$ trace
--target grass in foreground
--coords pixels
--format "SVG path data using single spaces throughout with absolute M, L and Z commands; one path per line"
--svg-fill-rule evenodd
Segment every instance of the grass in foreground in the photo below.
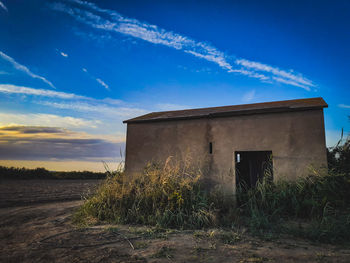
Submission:
M 272 183 L 268 179 L 258 183 L 257 188 L 247 191 L 238 191 L 237 196 L 223 194 L 218 188 L 208 192 L 202 185 L 202 175 L 199 169 L 195 169 L 181 164 L 171 165 L 167 162 L 164 167 L 149 165 L 139 177 L 128 180 L 123 172 L 110 173 L 106 180 L 92 197 L 88 198 L 76 213 L 74 219 L 77 224 L 84 225 L 93 222 L 101 221 L 122 224 L 141 224 L 157 226 L 163 228 L 198 229 L 212 227 L 228 227 L 235 228 L 246 227 L 252 233 L 267 238 L 283 233 L 287 233 L 322 242 L 350 242 L 350 176 L 343 174 L 327 174 L 321 175 L 316 173 L 305 178 L 300 178 L 296 181 L 292 182 L 282 180 Z M 234 206 L 237 197 L 239 205 Z

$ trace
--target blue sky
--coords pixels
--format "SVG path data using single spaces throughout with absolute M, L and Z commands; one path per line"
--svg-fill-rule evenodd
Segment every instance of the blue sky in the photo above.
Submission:
M 115 162 L 125 143 L 125 129 L 122 120 L 153 111 L 229 105 L 322 96 L 330 106 L 325 111 L 327 144 L 331 146 L 339 139 L 342 127 L 347 133 L 350 129 L 348 117 L 350 113 L 350 80 L 348 71 L 350 67 L 350 1 L 89 1 L 71 0 L 41 1 L 0 0 L 0 144 L 0 164 L 23 166 L 44 166 L 51 169 L 103 169 L 99 161 Z

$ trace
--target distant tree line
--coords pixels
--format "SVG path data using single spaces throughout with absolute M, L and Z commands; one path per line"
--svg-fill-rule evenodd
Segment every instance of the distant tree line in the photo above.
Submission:
M 102 179 L 106 178 L 106 172 L 77 171 L 68 171 L 70 172 L 62 171 L 49 171 L 44 168 L 40 168 L 32 169 L 22 168 L 8 167 L 0 166 L 0 179 Z

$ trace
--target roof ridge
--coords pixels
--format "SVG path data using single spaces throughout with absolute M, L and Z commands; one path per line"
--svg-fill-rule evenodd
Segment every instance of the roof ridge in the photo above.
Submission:
M 145 122 L 154 121 L 169 120 L 188 119 L 208 117 L 218 117 L 222 115 L 227 116 L 236 115 L 240 113 L 243 114 L 253 114 L 267 112 L 289 111 L 296 110 L 315 108 L 321 108 L 328 107 L 327 103 L 323 99 L 322 97 L 316 97 L 314 98 L 309 98 L 289 100 L 246 104 L 224 106 L 201 108 L 188 109 L 180 110 L 169 111 L 153 112 L 134 118 L 123 121 L 123 123 L 138 122 Z

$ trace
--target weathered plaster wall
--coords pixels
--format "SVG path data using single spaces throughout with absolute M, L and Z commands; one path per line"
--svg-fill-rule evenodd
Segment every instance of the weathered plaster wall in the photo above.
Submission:
M 273 154 L 274 178 L 284 177 L 291 179 L 305 175 L 309 166 L 322 167 L 327 166 L 324 126 L 323 110 L 313 110 L 265 114 L 245 115 L 229 117 L 157 122 L 139 123 L 129 123 L 127 128 L 126 173 L 131 174 L 141 172 L 147 162 L 154 161 L 164 162 L 169 156 L 179 159 L 190 156 L 194 159 L 205 161 L 210 169 L 208 176 L 212 181 L 222 184 L 229 191 L 235 190 L 235 172 L 234 151 L 248 151 L 271 150 Z M 209 155 L 209 142 L 213 143 L 213 154 Z
M 157 161 L 163 162 L 169 157 L 180 159 L 191 157 L 196 159 L 205 158 L 208 148 L 208 144 L 207 123 L 205 119 L 196 119 L 198 120 L 184 121 L 170 121 L 147 123 L 129 123 L 127 129 L 126 165 L 127 173 L 131 174 L 139 172 L 143 169 L 148 162 Z

